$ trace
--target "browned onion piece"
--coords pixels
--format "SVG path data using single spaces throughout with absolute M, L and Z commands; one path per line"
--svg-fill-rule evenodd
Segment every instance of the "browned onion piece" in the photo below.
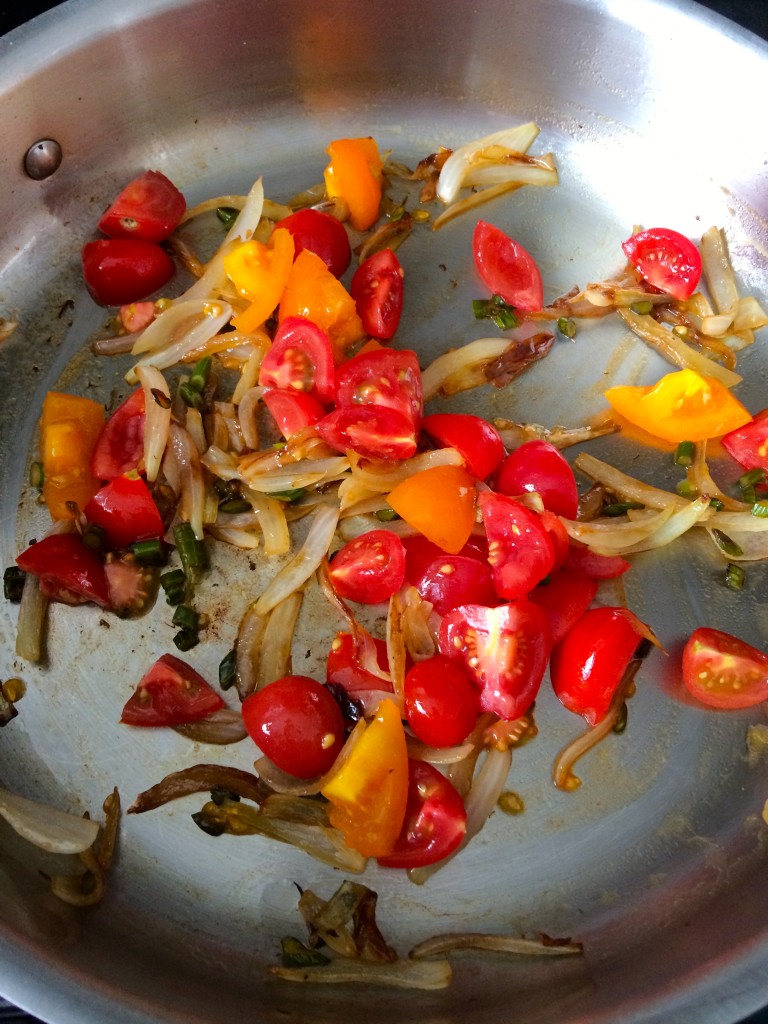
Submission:
M 226 745 L 239 742 L 248 735 L 240 712 L 229 708 L 222 708 L 197 721 L 174 726 L 174 730 L 180 734 L 194 741 L 219 745 Z
M 143 813 L 157 808 L 173 800 L 192 794 L 220 789 L 234 793 L 242 798 L 261 804 L 272 792 L 270 787 L 254 774 L 232 767 L 213 764 L 199 764 L 168 775 L 155 785 L 137 795 L 132 805 L 128 808 L 127 813 Z
M 367 986 L 371 985 L 428 990 L 441 989 L 449 986 L 452 978 L 452 968 L 446 960 L 414 961 L 399 959 L 389 964 L 364 962 L 340 956 L 324 966 L 288 967 L 269 965 L 267 969 L 272 976 L 287 981 L 321 984 L 343 984 L 358 983 Z
M 538 939 L 529 939 L 512 936 L 468 932 L 466 933 L 450 933 L 434 936 L 420 943 L 409 952 L 409 958 L 417 959 L 458 950 L 467 949 L 509 953 L 519 955 L 550 956 L 579 955 L 583 953 L 583 944 L 569 939 L 552 939 L 543 935 Z
M 541 332 L 524 339 L 514 339 L 500 357 L 487 364 L 484 369 L 485 377 L 493 386 L 501 388 L 507 385 L 525 371 L 530 365 L 546 356 L 554 344 L 554 335 L 549 332 Z

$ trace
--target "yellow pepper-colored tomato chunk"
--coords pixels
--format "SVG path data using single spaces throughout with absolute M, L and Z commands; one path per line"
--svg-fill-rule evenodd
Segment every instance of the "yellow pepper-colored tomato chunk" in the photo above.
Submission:
M 91 474 L 91 458 L 98 437 L 104 424 L 105 414 L 103 406 L 93 400 L 58 392 L 49 392 L 44 400 L 40 425 L 41 431 L 40 452 L 44 476 L 43 495 L 53 520 L 72 518 L 73 513 L 66 503 L 74 502 L 81 510 L 98 490 L 101 482 Z
M 653 387 L 619 386 L 608 389 L 604 395 L 612 408 L 632 424 L 653 435 L 674 443 L 685 440 L 696 441 L 719 437 L 751 420 L 750 412 L 715 378 L 704 377 L 689 368 L 665 375 Z
M 330 271 L 322 259 L 310 250 L 304 249 L 299 254 L 292 266 L 280 305 L 279 316 L 280 321 L 290 316 L 299 316 L 310 320 L 327 333 L 333 345 L 335 357 L 341 361 L 346 347 L 366 336 L 354 301 L 343 285 Z
M 447 553 L 456 554 L 463 548 L 470 536 L 475 520 L 476 493 L 473 476 L 462 466 L 440 466 L 427 469 L 406 479 L 395 487 L 388 495 L 388 503 L 406 522 Z
M 329 818 L 332 825 L 342 831 L 348 845 L 365 856 L 376 857 L 385 855 L 391 851 L 400 833 L 405 814 L 408 790 L 408 758 L 404 731 L 398 707 L 393 700 L 385 699 L 379 705 L 373 719 L 369 722 L 347 758 L 321 791 L 330 803 Z
M 382 163 L 376 142 L 370 137 L 335 140 L 326 149 L 331 161 L 325 171 L 324 177 L 327 195 L 332 198 L 340 197 L 345 200 L 349 208 L 351 225 L 362 232 L 372 225 L 378 217 L 382 191 Z
M 273 231 L 268 244 L 253 240 L 243 243 L 226 256 L 224 263 L 226 273 L 241 295 L 250 300 L 250 305 L 240 314 L 232 319 L 236 329 L 245 333 L 253 332 L 270 317 L 281 301 L 293 263 L 295 244 L 291 233 L 286 229 L 278 227 Z

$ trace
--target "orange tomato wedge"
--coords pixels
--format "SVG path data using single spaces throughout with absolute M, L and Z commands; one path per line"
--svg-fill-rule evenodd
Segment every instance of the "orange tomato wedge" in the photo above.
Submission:
M 53 520 L 73 518 L 73 512 L 67 503 L 73 501 L 81 510 L 100 488 L 100 481 L 91 473 L 91 458 L 98 437 L 104 424 L 105 412 L 101 404 L 92 400 L 59 392 L 49 392 L 44 400 L 40 425 L 41 429 L 40 452 L 44 475 L 43 496 Z
M 250 300 L 250 305 L 240 314 L 232 319 L 235 329 L 249 334 L 262 325 L 273 313 L 283 296 L 292 266 L 295 246 L 291 233 L 283 228 L 275 228 L 267 245 L 255 240 L 243 243 L 226 256 L 224 263 L 226 273 L 240 294 Z
M 463 466 L 439 466 L 424 470 L 404 480 L 391 491 L 387 499 L 389 504 L 404 520 L 447 553 L 456 554 L 464 547 L 472 531 L 475 521 L 476 491 L 473 477 Z
M 324 177 L 327 195 L 331 198 L 339 197 L 345 200 L 349 208 L 351 225 L 357 230 L 364 231 L 378 219 L 382 190 L 382 163 L 375 140 L 370 137 L 335 140 L 325 149 L 331 160 L 325 171 Z
M 334 347 L 335 356 L 341 359 L 347 346 L 364 337 L 365 333 L 354 301 L 343 285 L 330 271 L 322 259 L 310 250 L 304 249 L 299 254 L 291 268 L 279 309 L 279 318 L 281 322 L 288 316 L 299 316 L 309 319 L 327 333 Z

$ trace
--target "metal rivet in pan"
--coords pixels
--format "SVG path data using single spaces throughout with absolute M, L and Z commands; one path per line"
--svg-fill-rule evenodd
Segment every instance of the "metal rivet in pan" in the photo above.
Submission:
M 57 141 L 52 139 L 41 139 L 29 147 L 24 159 L 24 167 L 28 176 L 35 180 L 44 180 L 53 174 L 61 164 L 63 154 L 61 147 Z

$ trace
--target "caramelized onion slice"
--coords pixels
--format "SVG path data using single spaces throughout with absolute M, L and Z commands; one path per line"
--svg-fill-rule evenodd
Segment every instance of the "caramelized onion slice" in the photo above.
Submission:
M 261 803 L 272 793 L 271 789 L 256 775 L 237 768 L 213 764 L 198 764 L 168 775 L 149 789 L 137 795 L 132 805 L 128 808 L 127 813 L 143 813 L 157 808 L 175 799 L 201 792 L 209 792 L 216 789 L 222 789 L 236 794 L 243 799 Z

